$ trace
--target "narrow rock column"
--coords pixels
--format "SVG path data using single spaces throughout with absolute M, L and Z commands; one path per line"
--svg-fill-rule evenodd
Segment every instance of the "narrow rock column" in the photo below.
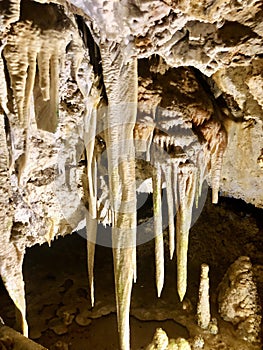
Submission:
M 108 164 L 112 223 L 112 237 L 115 283 L 115 287 L 118 327 L 120 343 L 120 350 L 130 350 L 129 314 L 132 286 L 132 282 L 136 277 L 136 192 L 135 169 L 135 150 L 134 146 L 133 133 L 136 120 L 137 110 L 138 88 L 137 57 L 132 57 L 126 62 L 120 46 L 116 43 L 112 43 L 107 42 L 100 45 L 103 71 L 103 76 L 108 102 L 108 111 L 105 129 Z
M 177 284 L 178 294 L 181 302 L 185 295 L 187 287 L 187 256 L 188 252 L 189 232 L 191 226 L 192 212 L 193 205 L 195 197 L 196 179 L 196 168 L 191 164 L 184 163 L 179 165 L 178 178 L 179 206 L 177 211 L 176 226 L 176 244 L 177 266 Z
M 209 266 L 206 264 L 202 264 L 201 267 L 201 273 L 199 291 L 199 296 L 197 308 L 197 312 L 198 324 L 202 329 L 206 329 L 208 328 L 211 316 L 210 313 L 209 289 L 209 275 L 208 277 L 209 270 Z

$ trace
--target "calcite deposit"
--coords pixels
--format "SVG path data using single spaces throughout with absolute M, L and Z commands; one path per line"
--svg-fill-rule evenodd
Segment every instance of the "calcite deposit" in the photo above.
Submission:
M 241 199 L 263 209 L 262 179 L 263 119 L 262 85 L 263 47 L 262 2 L 258 0 L 238 1 L 217 0 L 200 2 L 185 0 L 101 1 L 64 0 L 50 1 L 10 0 L 0 2 L 0 232 L 0 276 L 18 311 L 17 320 L 24 335 L 28 335 L 25 294 L 22 267 L 26 248 L 52 241 L 59 236 L 63 236 L 86 226 L 88 275 L 91 305 L 95 305 L 94 262 L 98 223 L 112 227 L 111 243 L 102 238 L 101 245 L 112 246 L 119 341 L 120 350 L 130 350 L 129 314 L 132 286 L 137 278 L 137 246 L 142 240 L 143 233 L 137 226 L 137 192 L 153 192 L 153 225 L 151 238 L 155 240 L 155 274 L 157 294 L 160 298 L 165 283 L 164 212 L 168 213 L 170 260 L 175 254 L 177 270 L 177 291 L 181 302 L 187 293 L 189 232 L 192 225 L 192 213 L 204 200 L 203 184 L 207 182 L 212 190 L 212 202 L 216 205 L 220 194 Z M 252 316 L 246 313 L 241 323 L 228 316 L 228 303 L 221 302 L 221 316 L 245 329 Z M 244 283 L 248 289 L 252 286 L 249 273 Z M 222 282 L 221 294 L 228 300 L 226 288 Z M 167 205 L 163 200 L 164 190 L 167 196 Z
M 258 342 L 261 332 L 261 325 L 262 311 L 255 282 L 253 277 L 252 266 L 249 257 L 240 257 L 230 266 L 223 279 L 219 287 L 218 301 L 219 305 L 219 313 L 223 319 L 232 323 L 236 326 L 236 331 L 240 337 L 251 342 Z

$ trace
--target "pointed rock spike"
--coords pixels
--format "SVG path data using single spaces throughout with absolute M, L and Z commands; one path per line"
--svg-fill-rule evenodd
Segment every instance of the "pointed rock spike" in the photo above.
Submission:
M 176 242 L 177 246 L 176 250 L 177 254 L 177 284 L 178 292 L 181 302 L 185 295 L 187 287 L 187 256 L 188 248 L 189 232 L 191 225 L 192 208 L 194 203 L 196 183 L 196 169 L 191 165 L 186 164 L 182 164 L 178 177 L 179 199 L 180 206 L 177 213 L 176 230 Z
M 162 207 L 161 190 L 162 192 L 161 185 L 161 168 L 159 164 L 157 164 L 154 172 L 153 179 L 153 199 L 154 221 L 155 247 L 155 258 L 156 276 L 156 280 L 157 294 L 159 298 L 163 289 L 164 281 L 164 244 L 163 240 L 162 221 Z
M 137 112 L 138 88 L 138 81 L 137 58 L 133 56 L 128 62 L 120 49 L 122 48 L 115 42 L 105 42 L 100 45 L 104 82 L 108 99 L 108 111 L 106 121 L 107 132 L 105 137 L 107 148 L 110 194 L 111 208 L 113 212 L 112 235 L 115 287 L 120 349 L 121 350 L 130 350 L 129 314 L 132 284 L 135 273 L 134 269 L 135 261 L 136 237 L 136 197 L 135 174 L 135 152 L 133 140 L 133 130 L 135 125 Z
M 169 163 L 165 166 L 165 172 L 166 185 L 167 197 L 168 211 L 169 231 L 169 245 L 170 259 L 172 260 L 174 252 L 175 246 L 175 237 L 174 216 L 174 202 L 173 198 L 172 177 L 172 165 L 173 164 Z
M 6 248 L 5 252 L 8 256 L 12 256 L 13 265 L 10 267 L 7 261 L 3 260 L 1 264 L 1 276 L 8 293 L 13 301 L 17 309 L 16 312 L 16 316 L 18 325 L 24 336 L 28 337 L 28 326 L 26 318 L 26 304 L 24 284 L 22 268 L 23 262 L 24 252 L 20 252 L 15 246 L 10 244 Z
M 124 237 L 126 233 L 119 229 L 113 228 L 113 253 L 114 267 L 115 289 L 117 311 L 118 331 L 119 332 L 120 348 L 122 350 L 130 350 L 130 342 L 129 319 L 130 301 L 131 299 L 132 283 L 134 275 L 133 267 L 134 265 L 133 258 L 134 260 L 133 253 L 134 251 L 132 247 L 124 248 L 127 237 Z
M 89 213 L 87 213 L 86 220 L 87 241 L 87 256 L 88 268 L 88 272 L 90 291 L 91 306 L 94 307 L 94 299 L 95 301 L 94 294 L 94 265 L 95 249 L 96 245 L 97 227 L 97 220 L 92 218 L 91 218 Z

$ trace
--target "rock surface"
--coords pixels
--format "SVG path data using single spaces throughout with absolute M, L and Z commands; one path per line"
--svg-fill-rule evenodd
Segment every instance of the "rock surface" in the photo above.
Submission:
M 252 265 L 248 257 L 240 257 L 230 266 L 219 287 L 218 304 L 219 302 L 219 313 L 223 319 L 232 323 L 236 326 L 236 332 L 238 333 L 239 337 L 250 342 L 255 343 L 260 341 L 261 327 L 261 320 L 262 316 L 260 302 L 258 297 L 256 285 L 253 279 Z

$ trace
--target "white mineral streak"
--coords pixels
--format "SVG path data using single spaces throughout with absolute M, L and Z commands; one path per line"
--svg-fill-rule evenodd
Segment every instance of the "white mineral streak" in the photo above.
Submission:
M 135 170 L 135 152 L 133 140 L 133 132 L 136 120 L 138 91 L 137 62 L 137 58 L 131 58 L 129 62 L 125 62 L 121 51 L 119 45 L 112 43 L 104 43 L 100 45 L 104 80 L 108 102 L 108 107 L 106 131 L 106 143 L 108 159 L 109 182 L 111 207 L 113 215 L 112 230 L 113 257 L 114 263 L 115 286 L 118 326 L 120 345 L 120 350 L 130 350 L 129 316 L 130 302 L 132 287 L 132 282 L 135 275 L 136 253 L 136 203 Z
M 179 296 L 181 301 L 182 301 L 185 295 L 187 287 L 187 256 L 188 248 L 189 232 L 191 225 L 192 213 L 192 209 L 195 197 L 196 179 L 196 168 L 191 164 L 184 163 L 179 165 L 178 176 L 179 204 L 176 221 L 176 242 L 177 264 L 177 287 Z
M 161 177 L 162 173 L 160 163 L 159 165 L 158 160 L 155 164 L 155 167 L 153 175 L 153 201 L 154 223 L 155 249 L 156 280 L 157 294 L 159 298 L 163 289 L 164 281 L 164 246 L 162 224 L 162 181 Z
M 201 267 L 201 272 L 199 290 L 199 296 L 198 300 L 197 311 L 198 325 L 203 329 L 207 329 L 209 325 L 211 316 L 210 313 L 209 289 L 209 275 L 208 277 L 209 270 L 209 266 L 206 264 L 202 264 Z
M 173 187 L 173 171 L 172 167 L 173 163 L 172 162 L 168 162 L 168 163 L 164 170 L 165 177 L 166 183 L 167 198 L 168 208 L 168 212 L 169 232 L 169 243 L 170 259 L 172 260 L 174 252 L 175 246 L 175 237 L 174 216 L 175 216 L 174 209 L 174 197 L 173 192 L 174 194 Z M 177 176 L 177 173 L 174 175 Z
M 24 251 L 23 247 L 16 246 L 15 243 L 10 242 L 10 238 L 12 225 L 12 208 L 10 213 L 10 206 L 9 201 L 11 190 L 9 175 L 9 156 L 6 141 L 6 137 L 4 121 L 4 115 L 0 113 L 0 167 L 1 171 L 0 182 L 0 204 L 1 208 L 0 215 L 1 244 L 0 249 L 0 274 L 4 284 L 12 300 L 20 313 L 19 321 L 21 322 L 21 327 L 24 335 L 28 336 L 28 328 L 26 320 L 26 307 L 24 285 L 22 269 Z

